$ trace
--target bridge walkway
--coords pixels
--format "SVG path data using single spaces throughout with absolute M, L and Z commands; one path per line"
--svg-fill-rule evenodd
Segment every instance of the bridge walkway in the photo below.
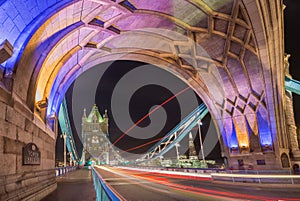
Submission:
M 91 170 L 85 169 L 78 169 L 78 170 L 71 172 L 68 173 L 59 177 L 57 177 L 57 189 L 50 194 L 41 201 L 74 201 L 78 200 L 83 201 L 95 201 L 96 199 L 96 194 L 94 189 Z

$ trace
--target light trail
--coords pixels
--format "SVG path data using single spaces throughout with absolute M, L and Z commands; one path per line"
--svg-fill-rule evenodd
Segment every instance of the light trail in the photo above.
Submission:
M 171 101 L 172 100 L 176 97 L 185 92 L 189 89 L 191 88 L 189 87 L 187 87 L 185 88 L 169 98 L 159 105 L 157 106 L 152 110 L 140 119 L 134 124 L 129 128 L 113 143 L 107 148 L 105 152 L 109 151 L 112 147 L 124 137 L 129 132 L 133 129 L 140 123 L 164 105 Z M 99 156 L 101 157 L 103 154 L 103 153 Z M 122 154 L 124 152 L 123 150 Z
M 240 200 L 241 198 L 244 200 L 254 200 L 283 201 L 300 201 L 300 198 L 276 197 L 272 197 L 260 195 L 245 194 L 237 192 L 230 192 L 218 189 L 218 190 L 204 188 L 202 187 L 190 186 L 176 183 L 172 182 L 172 179 L 178 179 L 177 175 L 172 175 L 168 173 L 163 172 L 157 173 L 148 170 L 137 172 L 135 168 L 122 167 L 122 168 L 118 167 L 113 169 L 109 168 L 105 168 L 106 170 L 116 174 L 117 171 L 119 175 L 123 174 L 124 175 L 142 179 L 143 180 L 152 181 L 150 182 L 161 184 L 180 191 L 184 191 L 189 193 L 196 194 L 203 196 L 207 196 L 213 198 L 213 197 L 226 200 L 232 200 L 236 199 Z M 199 180 L 193 177 L 189 176 L 184 172 L 176 173 L 182 176 L 181 179 L 194 180 Z M 291 176 L 289 175 L 281 175 L 284 176 Z M 164 175 L 164 178 L 160 177 Z
M 151 144 L 160 140 L 168 138 L 168 136 L 164 136 L 164 137 L 156 139 L 152 141 L 142 144 L 132 148 L 126 150 L 121 152 L 120 155 L 121 155 L 125 152 L 131 151 L 145 146 Z M 197 126 L 196 128 L 190 129 L 193 130 L 198 130 Z M 181 132 L 177 134 L 180 135 L 183 131 L 184 130 L 180 131 Z
M 139 145 L 135 147 L 133 147 L 124 151 L 121 152 L 120 155 L 124 153 L 125 152 L 131 151 L 137 149 L 138 149 L 147 145 L 151 144 L 160 140 L 164 138 L 159 138 L 154 140 L 153 140 L 149 142 Z
M 129 132 L 134 128 L 140 123 L 148 117 L 153 113 L 163 106 L 164 105 L 171 101 L 172 100 L 179 95 L 183 93 L 189 89 L 191 88 L 189 87 L 187 87 L 176 94 L 172 96 L 165 101 L 159 105 L 157 106 L 152 110 L 140 119 L 128 129 L 111 145 L 115 145 L 118 142 Z

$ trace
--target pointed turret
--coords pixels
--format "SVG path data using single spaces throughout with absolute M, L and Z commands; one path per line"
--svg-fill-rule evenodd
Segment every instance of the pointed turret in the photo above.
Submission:
M 87 119 L 88 122 L 93 122 L 95 123 L 102 122 L 104 121 L 99 111 L 97 106 L 96 105 L 95 103 Z

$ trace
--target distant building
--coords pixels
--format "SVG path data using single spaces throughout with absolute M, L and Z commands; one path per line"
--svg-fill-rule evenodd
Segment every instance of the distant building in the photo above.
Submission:
M 96 105 L 94 105 L 89 115 L 86 115 L 86 109 L 84 109 L 82 120 L 82 131 L 83 151 L 81 161 L 84 165 L 88 160 L 97 164 L 109 164 L 110 160 L 109 161 L 110 153 L 110 146 L 111 144 L 109 140 L 108 127 L 108 119 L 107 110 L 105 110 L 105 114 L 102 117 Z
M 198 159 L 197 153 L 195 147 L 191 131 L 189 134 L 189 159 Z

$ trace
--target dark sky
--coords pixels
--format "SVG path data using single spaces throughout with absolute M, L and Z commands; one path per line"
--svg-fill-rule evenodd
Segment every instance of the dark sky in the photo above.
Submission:
M 286 5 L 284 18 L 285 28 L 285 52 L 291 54 L 290 61 L 290 72 L 294 79 L 300 80 L 300 53 L 300 42 L 299 38 L 300 34 L 300 30 L 298 26 L 300 7 L 300 0 L 284 0 L 284 4 Z M 111 108 L 110 101 L 115 83 L 119 81 L 127 72 L 143 64 L 138 62 L 119 61 L 112 64 L 99 81 L 96 88 L 96 97 L 94 101 L 99 107 L 101 113 L 103 114 L 105 109 Z M 154 85 L 150 85 L 141 88 L 133 95 L 129 105 L 131 120 L 136 121 L 148 112 L 151 107 L 161 103 L 173 94 L 166 88 Z M 160 133 L 148 139 L 134 139 L 129 136 L 124 137 L 116 146 L 124 150 L 133 147 L 163 136 L 166 132 L 172 128 L 180 121 L 179 116 L 181 111 L 174 109 L 180 107 L 175 99 L 164 106 L 168 116 L 166 125 Z M 110 138 L 113 143 L 123 133 L 116 125 L 112 118 L 110 118 Z M 300 127 L 300 103 L 300 96 L 293 93 L 294 101 L 294 106 L 295 118 L 297 126 Z M 67 93 L 69 110 L 72 110 L 72 93 L 74 85 L 72 85 Z M 218 158 L 220 151 L 218 144 L 211 157 L 212 158 Z M 143 127 L 148 125 L 151 123 L 149 118 L 146 118 L 139 126 Z M 195 132 L 195 142 L 196 148 L 198 151 L 199 144 L 198 146 L 199 139 Z M 142 152 L 148 149 L 151 145 L 134 151 L 135 152 Z M 62 140 L 58 137 L 57 147 L 62 147 Z M 202 133 L 204 138 L 207 128 L 205 126 Z M 162 74 L 159 76 L 164 76 L 169 73 L 161 71 Z M 206 123 L 210 121 L 210 115 L 205 119 Z M 86 106 L 88 113 L 92 105 Z M 75 137 L 79 146 L 80 142 L 79 138 Z M 183 86 L 187 86 L 179 80 L 178 80 Z M 109 116 L 112 116 L 110 109 L 109 111 Z M 58 154 L 57 157 L 61 158 L 63 157 Z M 76 130 L 74 126 L 72 130 Z
M 100 72 L 106 64 L 101 64 L 83 74 L 78 80 L 79 84 L 73 84 L 68 91 L 66 95 L 67 99 L 68 107 L 70 114 L 71 121 L 75 122 L 72 128 L 73 132 L 81 133 L 81 127 L 76 125 L 81 125 L 80 121 L 83 111 L 83 107 L 87 108 L 87 115 L 89 114 L 92 104 L 85 100 L 88 95 L 86 91 L 92 91 L 90 84 L 96 85 L 95 94 L 92 94 L 94 103 L 98 105 L 101 115 L 108 108 L 110 141 L 113 143 L 125 132 L 120 129 L 115 121 L 111 110 L 112 106 L 112 94 L 120 80 L 126 76 L 130 72 L 139 68 L 143 68 L 146 63 L 127 61 L 117 61 L 110 64 L 104 74 Z M 174 85 L 177 84 L 179 89 L 172 92 L 166 87 L 155 84 L 146 85 L 141 87 L 132 94 L 130 98 L 129 107 L 130 117 L 134 123 L 136 122 L 149 112 L 155 106 L 159 105 L 171 97 L 181 89 L 187 88 L 186 84 L 170 73 L 157 67 L 151 66 L 149 68 L 158 79 L 161 79 Z M 121 150 L 126 150 L 135 147 L 162 137 L 180 122 L 182 111 L 184 117 L 192 111 L 198 105 L 203 101 L 194 93 L 192 89 L 188 89 L 188 91 L 177 97 L 181 99 L 175 98 L 163 106 L 167 116 L 166 122 L 160 132 L 147 138 L 139 139 L 134 136 L 140 135 L 137 131 L 133 130 L 128 133 L 131 135 L 125 135 L 119 142 L 115 144 Z M 203 124 L 202 135 L 204 140 L 206 135 L 210 120 L 210 114 L 203 120 Z M 150 118 L 147 118 L 137 126 L 143 128 L 155 123 L 155 119 L 150 120 Z M 154 144 L 149 145 L 135 150 L 129 152 L 137 154 L 143 153 L 150 148 Z M 216 150 L 211 153 L 207 158 L 219 158 L 220 152 L 219 145 L 216 145 Z M 193 133 L 196 150 L 199 150 L 199 139 L 196 128 Z M 121 91 L 118 98 L 118 103 L 124 105 L 122 109 L 126 110 L 127 107 Z M 187 151 L 188 142 L 187 138 L 181 143 L 187 146 L 181 146 L 181 152 Z M 197 98 L 196 103 L 189 106 L 191 94 Z M 134 85 L 135 79 L 131 82 L 127 83 L 128 88 Z M 96 84 L 94 75 L 101 77 Z M 81 95 L 80 97 L 77 96 L 75 90 Z M 74 109 L 80 104 L 79 109 Z M 81 142 L 78 138 L 74 141 Z M 148 71 L 148 76 L 152 75 Z M 183 107 L 179 102 L 183 102 Z M 84 84 L 81 84 L 80 78 Z M 133 126 L 130 123 L 128 127 Z M 146 75 L 139 75 L 145 77 Z M 181 108 L 184 107 L 184 111 Z M 79 119 L 75 119 L 79 116 Z

